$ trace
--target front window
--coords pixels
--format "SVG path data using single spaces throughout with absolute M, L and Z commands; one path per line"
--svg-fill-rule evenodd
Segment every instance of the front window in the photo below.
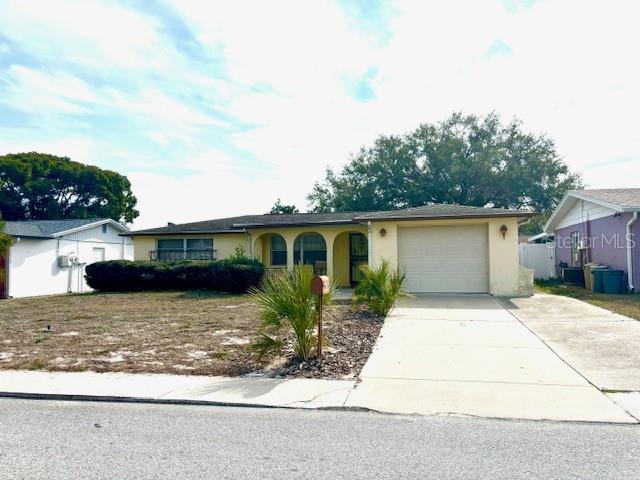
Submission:
M 197 239 L 186 239 L 186 245 L 185 258 L 191 260 L 209 260 L 213 259 L 213 238 L 199 238 Z
M 210 260 L 214 259 L 213 238 L 197 238 L 193 239 L 157 239 L 157 259 L 165 261 L 196 260 Z
M 315 265 L 319 262 L 326 262 L 326 244 L 324 239 L 321 235 L 313 233 L 299 235 L 294 242 L 294 263 L 300 263 L 304 264 Z
M 278 235 L 274 235 L 270 237 L 271 259 L 271 266 L 286 266 L 287 262 L 287 250 L 286 243 L 283 237 Z

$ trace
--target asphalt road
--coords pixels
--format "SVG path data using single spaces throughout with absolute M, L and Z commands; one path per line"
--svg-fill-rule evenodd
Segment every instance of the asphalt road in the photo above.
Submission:
M 154 405 L 0 399 L 0 479 L 95 479 L 199 478 L 220 479 L 377 479 L 521 479 L 623 479 L 638 478 L 640 470 L 640 426 L 512 421 L 451 417 L 420 417 L 392 416 L 362 412 L 315 411 L 233 408 L 200 406 Z

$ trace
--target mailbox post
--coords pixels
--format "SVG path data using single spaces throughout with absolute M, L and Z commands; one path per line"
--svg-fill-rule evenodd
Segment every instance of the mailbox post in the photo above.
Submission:
M 322 357 L 322 321 L 323 299 L 323 295 L 330 293 L 330 287 L 329 276 L 316 276 L 311 279 L 310 289 L 311 293 L 318 296 L 318 333 L 317 356 L 319 361 Z

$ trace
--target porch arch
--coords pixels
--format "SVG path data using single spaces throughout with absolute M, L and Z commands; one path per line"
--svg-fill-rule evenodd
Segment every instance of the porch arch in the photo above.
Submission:
M 287 242 L 284 236 L 278 233 L 269 232 L 259 235 L 254 242 L 254 257 L 260 260 L 266 267 L 281 268 L 286 268 L 288 264 L 289 258 L 292 254 L 289 250 Z
M 328 251 L 328 246 L 333 242 L 328 242 L 324 235 L 317 232 L 311 231 L 298 234 L 295 238 L 293 246 L 293 264 L 303 264 L 312 265 L 317 274 L 328 274 L 328 262 L 329 258 Z

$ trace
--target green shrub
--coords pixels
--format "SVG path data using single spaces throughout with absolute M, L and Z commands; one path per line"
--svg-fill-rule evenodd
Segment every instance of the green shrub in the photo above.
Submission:
M 264 267 L 260 262 L 252 261 L 247 264 L 235 264 L 225 260 L 219 261 L 188 261 L 173 263 L 141 261 L 116 260 L 89 264 L 85 270 L 87 283 L 93 289 L 99 291 L 111 291 L 116 292 L 154 290 L 191 290 L 195 289 L 220 291 L 234 293 L 242 293 L 260 284 L 264 273 Z
M 310 292 L 310 282 L 314 275 L 311 266 L 297 266 L 291 271 L 286 271 L 281 275 L 273 277 L 265 277 L 260 287 L 251 289 L 252 296 L 258 305 L 260 310 L 262 320 L 261 337 L 253 346 L 261 355 L 271 351 L 280 351 L 288 334 L 292 332 L 294 339 L 294 350 L 297 356 L 304 360 L 311 358 L 317 344 L 317 338 L 316 334 L 318 302 L 317 297 Z M 328 304 L 330 300 L 330 295 L 326 295 L 323 303 Z
M 223 261 L 235 265 L 263 265 L 258 259 L 248 257 L 245 252 L 244 248 L 238 244 L 235 249 L 233 254 L 224 259 Z
M 397 271 L 392 272 L 388 260 L 383 260 L 380 266 L 375 269 L 366 266 L 360 267 L 364 277 L 358 284 L 354 292 L 354 303 L 367 305 L 369 309 L 378 315 L 386 316 L 393 307 L 394 303 L 401 297 L 406 295 L 402 289 L 402 285 L 405 279 L 405 275 Z

